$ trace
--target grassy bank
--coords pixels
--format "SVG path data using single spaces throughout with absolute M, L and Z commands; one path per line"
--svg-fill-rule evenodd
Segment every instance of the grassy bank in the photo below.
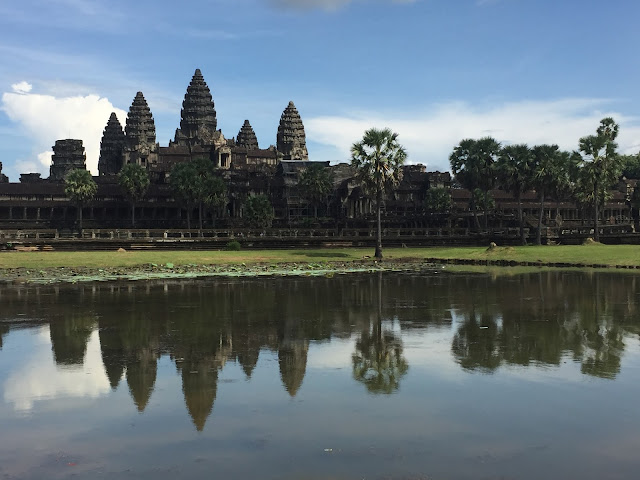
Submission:
M 217 251 L 143 251 L 119 252 L 0 252 L 0 277 L 8 269 L 41 270 L 51 268 L 130 268 L 152 264 L 159 265 L 171 264 L 177 266 L 201 265 L 268 264 L 287 264 L 327 262 L 350 262 L 370 259 L 374 249 L 280 250 L 251 250 L 235 252 Z M 528 263 L 553 265 L 557 264 L 623 266 L 640 266 L 640 247 L 629 245 L 609 245 L 594 244 L 578 246 L 554 246 L 500 247 L 490 250 L 484 247 L 453 247 L 384 249 L 385 262 L 412 262 L 433 259 L 454 259 L 477 262 L 490 262 L 503 261 L 524 264 Z

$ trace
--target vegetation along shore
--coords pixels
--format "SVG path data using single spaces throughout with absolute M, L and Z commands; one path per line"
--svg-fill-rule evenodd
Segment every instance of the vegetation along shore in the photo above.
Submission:
M 129 280 L 220 275 L 234 276 L 289 275 L 321 275 L 378 270 L 412 270 L 432 267 L 437 264 L 601 268 L 640 269 L 640 248 L 629 245 L 605 245 L 594 243 L 580 246 L 474 247 L 409 248 L 386 249 L 385 261 L 377 261 L 371 257 L 371 249 L 274 250 L 228 251 L 166 251 L 56 252 L 0 252 L 0 281 L 45 283 L 129 279 Z

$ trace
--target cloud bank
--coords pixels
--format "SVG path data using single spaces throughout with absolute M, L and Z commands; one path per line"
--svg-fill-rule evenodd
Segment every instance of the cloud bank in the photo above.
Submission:
M 22 172 L 33 171 L 42 173 L 44 177 L 48 176 L 52 147 L 57 139 L 75 138 L 83 140 L 87 157 L 87 167 L 94 175 L 98 173 L 97 168 L 101 137 L 111 112 L 115 112 L 124 127 L 126 119 L 126 111 L 117 108 L 106 98 L 95 95 L 61 97 L 32 93 L 32 86 L 27 81 L 12 85 L 12 92 L 7 92 L 2 95 L 2 109 L 7 115 L 32 141 L 34 154 L 32 159 L 16 162 Z
M 600 99 L 563 99 L 552 101 L 525 101 L 505 103 L 481 108 L 460 101 L 433 106 L 418 113 L 404 112 L 357 112 L 349 115 L 313 117 L 305 121 L 306 137 L 321 145 L 319 150 L 324 150 L 324 156 L 333 155 L 328 160 L 349 161 L 351 144 L 361 139 L 365 129 L 388 127 L 399 134 L 399 141 L 408 151 L 410 163 L 424 163 L 431 170 L 449 170 L 448 156 L 461 139 L 492 136 L 504 144 L 525 143 L 532 145 L 547 143 L 556 144 L 567 151 L 576 149 L 580 138 L 594 133 L 600 121 L 604 116 L 611 116 L 620 124 L 619 151 L 623 153 L 634 153 L 640 151 L 640 124 L 637 120 L 606 108 L 611 102 Z

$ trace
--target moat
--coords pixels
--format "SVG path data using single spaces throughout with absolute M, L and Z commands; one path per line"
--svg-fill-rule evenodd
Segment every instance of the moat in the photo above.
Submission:
M 640 277 L 634 273 L 554 271 L 494 274 L 441 272 L 379 273 L 306 278 L 222 279 L 91 283 L 75 285 L 0 285 L 0 479 L 83 478 L 114 479 L 230 478 L 295 479 L 444 479 L 635 478 L 640 464 L 640 413 L 636 405 L 640 390 Z

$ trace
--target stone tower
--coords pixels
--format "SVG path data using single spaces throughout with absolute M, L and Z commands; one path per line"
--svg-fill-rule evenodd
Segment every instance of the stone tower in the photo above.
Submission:
M 308 153 L 306 145 L 306 138 L 303 124 L 300 116 L 293 102 L 291 100 L 281 116 L 277 134 L 277 149 L 283 156 L 283 160 L 308 160 Z
M 137 163 L 143 166 L 147 167 L 149 163 L 154 163 L 157 159 L 157 154 L 156 133 L 154 120 L 151 112 L 142 92 L 138 92 L 135 97 L 128 113 L 125 129 L 125 144 L 124 163 Z
M 217 121 L 215 108 L 211 93 L 209 88 L 204 80 L 200 69 L 197 68 L 187 89 L 182 106 L 180 128 L 176 135 L 176 143 L 186 143 L 190 145 L 202 143 L 212 143 L 208 141 L 217 130 Z
M 257 138 L 255 132 L 250 124 L 249 120 L 245 120 L 243 125 L 240 130 L 237 136 L 236 142 L 237 146 L 245 148 L 248 150 L 255 150 L 259 149 Z
M 112 112 L 104 131 L 100 146 L 100 155 L 98 165 L 99 175 L 117 174 L 121 170 L 123 161 L 123 150 L 125 146 L 125 135 L 121 125 L 115 113 Z
M 86 169 L 86 155 L 82 140 L 72 139 L 67 139 L 63 140 L 56 140 L 53 150 L 52 163 L 50 167 L 50 174 L 49 179 L 55 181 L 63 181 L 65 176 L 70 170 L 77 169 Z
M 8 183 L 8 177 L 2 173 L 2 162 L 0 162 L 0 183 Z

